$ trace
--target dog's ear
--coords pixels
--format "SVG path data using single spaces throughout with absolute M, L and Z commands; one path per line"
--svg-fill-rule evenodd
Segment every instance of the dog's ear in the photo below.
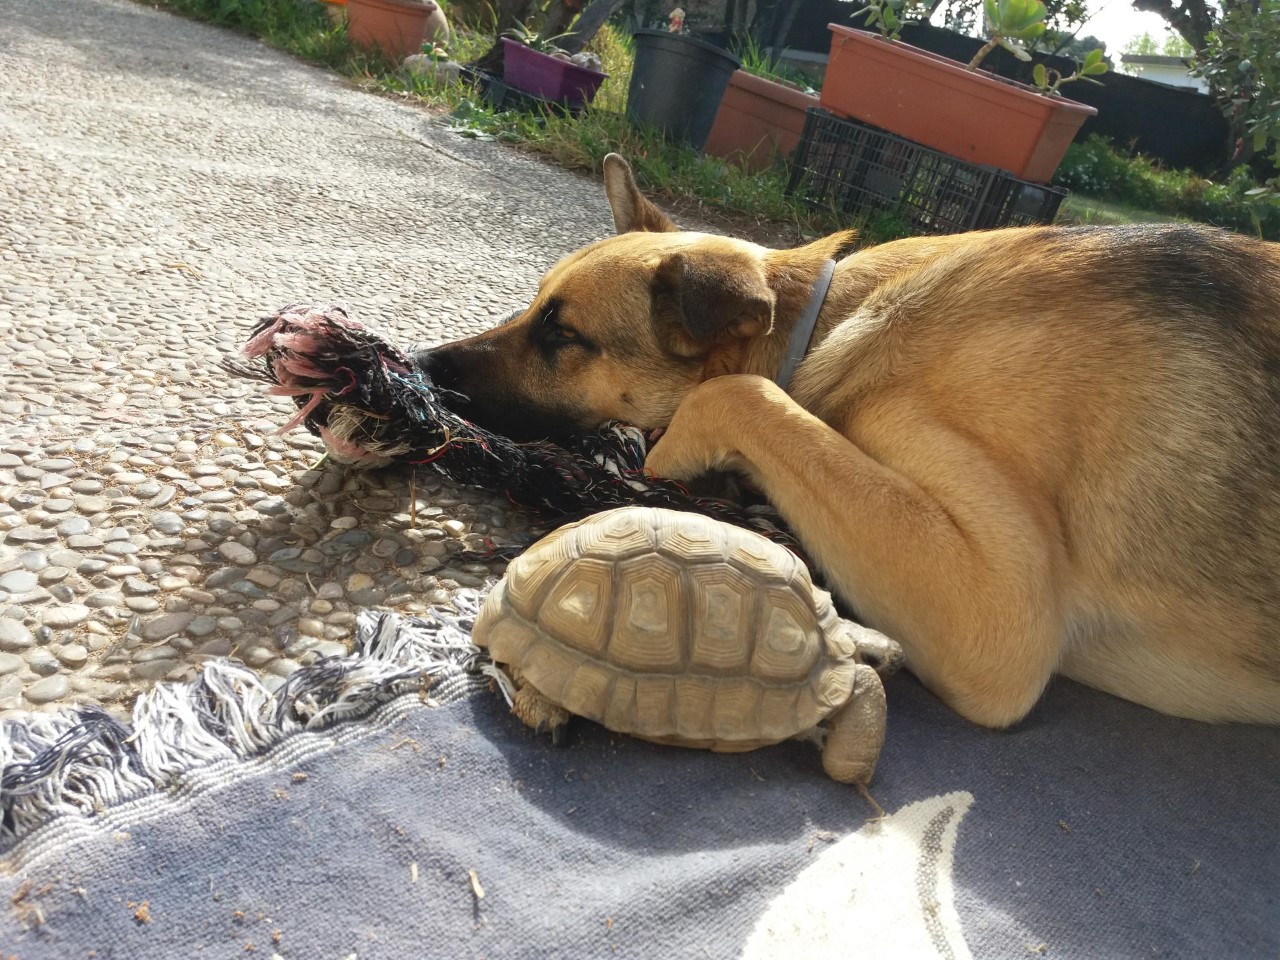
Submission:
M 655 318 L 679 352 L 697 352 L 711 340 L 742 339 L 765 335 L 772 330 L 775 295 L 769 287 L 760 261 L 746 252 L 693 250 L 666 255 L 656 270 L 653 283 Z
M 676 232 L 679 228 L 654 205 L 641 194 L 635 183 L 630 166 L 619 154 L 611 153 L 604 160 L 604 180 L 606 196 L 610 206 L 616 230 L 620 234 L 636 231 L 651 232 Z

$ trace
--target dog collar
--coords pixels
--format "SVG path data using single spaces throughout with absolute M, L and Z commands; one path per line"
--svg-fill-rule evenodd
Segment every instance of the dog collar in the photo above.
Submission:
M 786 355 L 775 378 L 777 385 L 786 391 L 794 372 L 809 350 L 818 317 L 831 283 L 836 265 L 836 260 L 828 260 L 824 265 L 815 283 L 804 311 L 794 327 L 788 342 Z

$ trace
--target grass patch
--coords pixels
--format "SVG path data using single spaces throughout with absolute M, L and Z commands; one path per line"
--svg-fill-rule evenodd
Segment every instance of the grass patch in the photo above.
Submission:
M 362 72 L 386 69 L 391 66 L 382 56 L 364 54 L 353 50 L 347 40 L 345 26 L 335 24 L 321 4 L 294 0 L 161 0 L 159 6 L 168 10 L 251 34 L 274 46 L 312 62 L 347 72 L 354 69 Z
M 1148 210 L 1119 202 L 1102 200 L 1079 193 L 1073 193 L 1064 200 L 1059 212 L 1058 222 L 1065 224 L 1100 225 L 1122 225 L 1140 223 L 1184 222 L 1187 218 Z
M 547 157 L 566 169 L 600 173 L 605 155 L 615 151 L 627 158 L 641 187 L 652 197 L 683 212 L 714 220 L 725 215 L 750 221 L 750 235 L 764 243 L 795 243 L 843 228 L 856 227 L 866 242 L 881 242 L 907 234 L 900 223 L 885 217 L 854 222 L 810 207 L 786 195 L 789 173 L 780 162 L 762 172 L 750 172 L 669 141 L 656 131 L 633 126 L 622 113 L 592 108 L 573 119 L 549 113 L 495 112 L 472 94 L 454 105 L 451 115 L 455 130 L 465 136 L 481 136 L 507 142 Z
M 1073 143 L 1055 177 L 1056 183 L 1094 199 L 1096 208 L 1105 217 L 1107 208 L 1144 211 L 1145 221 L 1180 219 L 1208 223 L 1271 240 L 1280 240 L 1280 200 L 1248 195 L 1259 186 L 1246 167 L 1237 168 L 1224 182 L 1214 182 L 1189 171 L 1169 170 L 1141 155 L 1123 151 L 1104 138 L 1093 134 L 1083 143 Z
M 746 73 L 765 79 L 786 84 L 811 94 L 819 93 L 820 85 L 814 87 L 814 81 L 798 69 L 782 65 L 777 57 L 770 55 L 766 49 L 760 47 L 753 38 L 748 37 L 734 50 L 741 63 L 741 69 Z

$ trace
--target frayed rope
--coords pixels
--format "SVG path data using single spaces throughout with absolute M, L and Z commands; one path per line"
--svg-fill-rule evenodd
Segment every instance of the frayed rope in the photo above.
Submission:
M 327 657 L 298 670 L 273 692 L 249 668 L 225 659 L 210 661 L 190 683 L 162 683 L 139 696 L 127 726 L 95 705 L 0 720 L 0 852 L 12 846 L 38 827 L 62 816 L 87 816 L 152 792 L 175 788 L 192 769 L 223 760 L 247 759 L 265 752 L 296 732 L 324 730 L 340 722 L 358 719 L 405 692 L 428 691 L 428 702 L 447 703 L 493 681 L 510 703 L 510 684 L 471 640 L 471 630 L 484 594 L 464 589 L 454 597 L 452 611 L 440 607 L 421 617 L 410 618 L 387 612 L 362 611 L 356 619 L 356 651 L 351 657 Z

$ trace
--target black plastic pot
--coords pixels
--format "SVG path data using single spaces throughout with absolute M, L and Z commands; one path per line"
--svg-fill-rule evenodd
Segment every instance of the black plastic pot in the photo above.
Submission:
M 634 33 L 635 56 L 627 104 L 627 116 L 634 122 L 652 125 L 667 135 L 698 150 L 702 149 L 710 133 L 723 96 L 732 75 L 741 65 L 740 60 L 721 48 L 689 36 L 658 30 L 641 29 Z

